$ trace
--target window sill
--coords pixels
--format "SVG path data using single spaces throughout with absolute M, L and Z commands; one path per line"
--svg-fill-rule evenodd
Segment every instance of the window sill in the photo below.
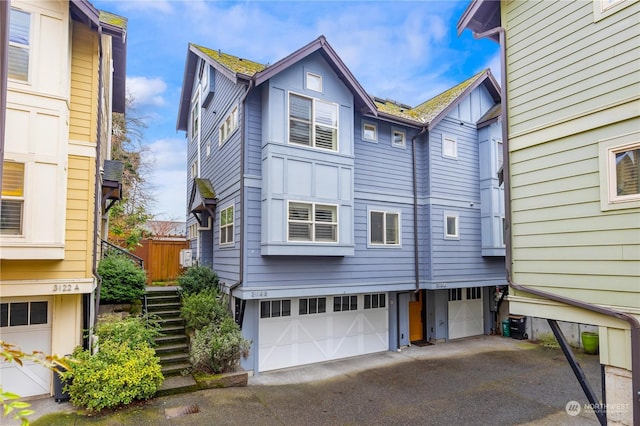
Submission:
M 49 260 L 64 260 L 65 250 L 64 245 L 31 245 L 27 244 L 15 245 L 2 241 L 2 249 L 0 252 L 0 259 L 13 260 L 32 260 L 36 259 Z
M 353 256 L 355 252 L 354 246 L 316 243 L 278 243 L 276 244 L 272 243 L 270 244 L 263 244 L 261 250 L 261 255 L 266 256 L 278 255 L 285 256 Z

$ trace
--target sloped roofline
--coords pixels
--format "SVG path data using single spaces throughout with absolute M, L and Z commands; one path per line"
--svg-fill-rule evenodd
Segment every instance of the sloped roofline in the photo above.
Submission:
M 361 112 L 371 114 L 377 116 L 377 109 L 374 102 L 357 80 L 328 42 L 325 36 L 321 35 L 316 39 L 270 66 L 263 71 L 256 73 L 255 78 L 255 86 L 259 85 L 313 53 L 319 50 L 344 84 L 354 93 L 356 100 L 356 104 L 361 108 Z
M 501 26 L 500 5 L 500 1 L 492 0 L 472 0 L 460 18 L 457 24 L 457 33 L 458 37 L 467 28 L 476 33 L 482 33 Z M 488 38 L 499 43 L 499 34 L 488 35 Z
M 495 78 L 489 69 L 486 69 L 475 81 L 466 88 L 448 105 L 433 118 L 428 124 L 429 130 L 433 129 L 443 118 L 447 116 L 458 103 L 481 85 L 484 85 L 496 103 L 500 103 L 501 99 L 501 93 L 500 88 Z

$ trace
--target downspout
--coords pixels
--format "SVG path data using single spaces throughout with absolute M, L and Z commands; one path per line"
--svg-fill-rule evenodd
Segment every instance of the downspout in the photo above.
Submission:
M 98 57 L 98 94 L 99 98 L 97 115 L 96 162 L 94 196 L 94 231 L 92 273 L 96 281 L 95 298 L 95 303 L 92 321 L 90 320 L 91 312 L 88 312 L 89 317 L 87 323 L 91 327 L 96 326 L 100 301 L 101 278 L 97 270 L 98 255 L 97 250 L 99 238 L 99 222 L 102 210 L 100 193 L 101 191 L 101 142 L 102 120 L 102 93 L 104 89 L 104 85 L 102 69 L 103 54 L 102 35 L 102 26 L 98 25 L 98 46 L 99 50 Z
M 417 180 L 417 169 L 416 146 L 416 142 L 419 137 L 426 133 L 428 134 L 428 126 L 424 126 L 412 139 L 412 168 L 413 190 L 413 206 L 414 250 L 414 262 L 415 284 L 415 292 L 417 293 L 420 289 L 419 260 L 419 248 L 418 225 L 418 203 Z
M 640 425 L 640 322 L 632 315 L 612 309 L 547 292 L 513 282 L 511 269 L 512 265 L 511 238 L 510 182 L 509 180 L 510 172 L 508 130 L 506 60 L 506 30 L 502 27 L 498 27 L 482 33 L 473 33 L 473 37 L 478 39 L 498 33 L 500 38 L 501 88 L 501 109 L 503 148 L 503 172 L 505 200 L 505 227 L 505 236 L 506 254 L 505 258 L 506 276 L 509 286 L 517 290 L 547 299 L 611 317 L 627 322 L 630 326 L 631 342 L 632 384 L 633 418 L 633 424 Z
M 246 123 L 246 99 L 254 86 L 255 81 L 252 77 L 245 92 L 240 100 L 242 107 L 242 112 L 243 118 L 241 130 L 240 170 L 240 212 L 241 222 L 239 248 L 239 280 L 229 287 L 229 303 L 232 304 L 232 293 L 234 289 L 242 285 L 244 274 L 244 243 L 245 215 L 245 202 L 244 198 L 245 192 L 244 176 L 245 166 Z M 244 312 L 247 300 L 243 299 L 238 320 L 239 327 L 242 327 L 244 316 Z

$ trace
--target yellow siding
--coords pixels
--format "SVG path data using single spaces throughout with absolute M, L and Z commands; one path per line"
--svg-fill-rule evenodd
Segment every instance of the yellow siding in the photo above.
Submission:
M 98 40 L 97 35 L 84 25 L 74 21 L 73 25 L 72 48 L 71 75 L 70 129 L 70 139 L 95 143 L 96 139 L 97 106 L 98 74 Z
M 502 17 L 507 29 L 507 75 L 510 161 L 513 281 L 592 303 L 640 309 L 640 208 L 631 208 L 603 211 L 601 207 L 601 188 L 599 141 L 631 133 L 640 129 L 640 57 L 638 53 L 640 37 L 636 24 L 640 18 L 640 2 L 636 2 L 594 23 L 593 2 L 515 2 L 503 2 Z

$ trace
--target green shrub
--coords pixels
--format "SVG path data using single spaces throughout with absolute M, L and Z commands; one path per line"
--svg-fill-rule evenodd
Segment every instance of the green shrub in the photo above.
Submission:
M 74 352 L 70 370 L 62 374 L 63 379 L 69 384 L 64 388 L 69 392 L 71 404 L 85 408 L 90 411 L 99 411 L 105 408 L 112 408 L 128 404 L 136 400 L 152 398 L 163 381 L 159 359 L 155 355 L 155 351 L 146 344 L 142 343 L 133 347 L 127 343 L 106 340 L 100 343 L 99 350 L 94 356 L 89 351 L 78 348 Z
M 249 352 L 250 342 L 243 338 L 239 327 L 231 317 L 227 315 L 218 326 L 214 325 L 210 325 L 196 331 L 191 341 L 191 350 L 190 355 L 192 364 L 194 369 L 206 372 L 221 373 L 235 371 L 239 364 L 240 356 L 247 357 Z
M 99 261 L 98 272 L 102 279 L 101 289 L 100 294 L 101 302 L 108 303 L 129 303 L 140 298 L 144 295 L 146 283 L 146 275 L 145 271 L 141 269 L 128 259 L 122 256 L 111 255 Z
M 118 343 L 128 343 L 132 348 L 142 344 L 146 344 L 152 347 L 155 345 L 154 339 L 159 336 L 161 327 L 156 319 L 148 315 L 146 316 L 131 316 L 121 319 L 117 316 L 109 317 L 105 320 L 98 323 L 95 329 L 95 333 L 98 337 L 98 343 L 105 341 L 112 341 Z
M 218 281 L 217 274 L 208 267 L 196 265 L 189 268 L 181 275 L 179 276 L 177 280 L 182 292 L 185 294 L 189 294 L 198 293 L 204 290 L 208 290 L 217 291 Z
M 227 308 L 219 298 L 217 292 L 210 290 L 205 290 L 199 293 L 183 294 L 182 300 L 181 315 L 185 322 L 187 327 L 196 330 L 200 329 L 213 323 L 220 323 L 224 317 L 228 314 Z

